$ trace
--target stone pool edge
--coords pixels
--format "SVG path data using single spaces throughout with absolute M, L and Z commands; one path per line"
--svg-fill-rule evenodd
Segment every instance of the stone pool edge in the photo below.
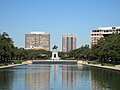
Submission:
M 112 70 L 116 71 L 120 71 L 120 68 L 113 67 L 109 66 L 103 66 L 90 64 L 81 64 L 84 65 L 94 67 L 104 69 Z
M 22 64 L 10 64 L 6 66 L 0 66 L 0 70 L 1 69 L 12 67 L 25 65 L 32 64 L 32 61 L 30 60 L 26 60 L 28 61 L 23 61 Z
M 13 65 L 1 66 L 0 65 L 0 69 L 2 69 L 12 67 L 19 66 L 26 65 L 28 64 L 11 64 Z

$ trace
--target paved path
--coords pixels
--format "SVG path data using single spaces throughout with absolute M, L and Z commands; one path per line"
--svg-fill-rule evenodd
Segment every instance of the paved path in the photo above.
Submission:
M 19 66 L 24 65 L 26 64 L 11 64 L 13 65 L 1 66 L 0 65 L 0 69 L 11 67 Z

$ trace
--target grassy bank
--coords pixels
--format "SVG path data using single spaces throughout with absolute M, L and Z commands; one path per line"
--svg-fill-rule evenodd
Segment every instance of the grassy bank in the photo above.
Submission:
M 88 61 L 88 64 L 91 64 L 104 66 L 110 66 L 115 67 L 115 64 L 102 63 L 98 61 Z
M 22 64 L 22 60 L 13 60 L 15 61 L 4 63 L 0 63 L 0 66 L 6 66 L 12 64 Z

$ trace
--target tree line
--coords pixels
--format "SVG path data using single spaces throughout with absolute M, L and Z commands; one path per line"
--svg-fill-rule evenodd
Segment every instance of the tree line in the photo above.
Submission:
M 120 63 L 120 34 L 116 33 L 113 34 L 99 40 L 98 44 L 92 46 L 90 54 L 91 59 L 94 59 L 102 62 L 111 63 L 116 63 L 114 64 Z
M 8 62 L 12 61 L 10 60 L 19 59 L 17 58 L 21 59 L 23 57 L 21 57 L 23 52 L 21 51 L 24 49 L 20 48 L 14 46 L 12 38 L 10 38 L 8 34 L 5 32 L 2 33 L 0 33 L 0 62 L 5 62 L 3 63 Z
M 98 42 L 99 43 L 91 46 L 93 47 L 89 48 L 89 45 L 84 45 L 79 48 L 75 49 L 76 50 L 72 50 L 69 52 L 60 52 L 58 53 L 62 60 L 63 59 L 74 59 L 87 60 L 91 60 L 108 63 L 116 63 L 114 64 L 120 63 L 120 34 L 116 33 L 113 34 L 108 36 L 100 39 Z M 52 54 L 52 52 L 51 51 L 41 50 L 26 50 L 23 48 L 19 48 L 15 46 L 13 41 L 6 32 L 2 32 L 4 33 L 0 33 L 0 63 L 13 62 L 15 60 L 25 60 L 30 59 L 28 60 L 37 59 L 50 59 Z
M 70 58 L 73 57 L 76 59 L 85 60 L 93 60 L 98 61 L 102 63 L 110 63 L 119 64 L 120 62 L 120 34 L 116 33 L 113 33 L 113 34 L 106 37 L 102 38 L 98 41 L 98 44 L 92 45 L 92 46 L 90 49 L 88 45 L 83 46 L 77 49 L 70 51 L 68 55 L 69 55 Z
M 50 58 L 51 54 L 51 52 L 50 51 L 42 50 L 26 50 L 23 48 L 19 48 L 15 46 L 13 41 L 12 38 L 10 38 L 8 34 L 5 32 L 1 33 L 0 34 L 0 63 L 6 63 L 11 62 L 11 63 L 15 61 L 16 60 L 20 60 L 35 59 L 46 59 Z

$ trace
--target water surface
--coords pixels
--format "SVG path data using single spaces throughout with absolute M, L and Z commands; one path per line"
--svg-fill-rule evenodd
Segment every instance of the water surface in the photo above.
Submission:
M 78 65 L 72 65 L 52 64 L 49 65 L 45 64 L 33 64 L 31 65 L 27 65 L 4 69 L 0 69 L 0 90 L 120 90 L 120 73 L 118 72 L 107 70 L 100 69 L 87 67 L 88 66 Z

